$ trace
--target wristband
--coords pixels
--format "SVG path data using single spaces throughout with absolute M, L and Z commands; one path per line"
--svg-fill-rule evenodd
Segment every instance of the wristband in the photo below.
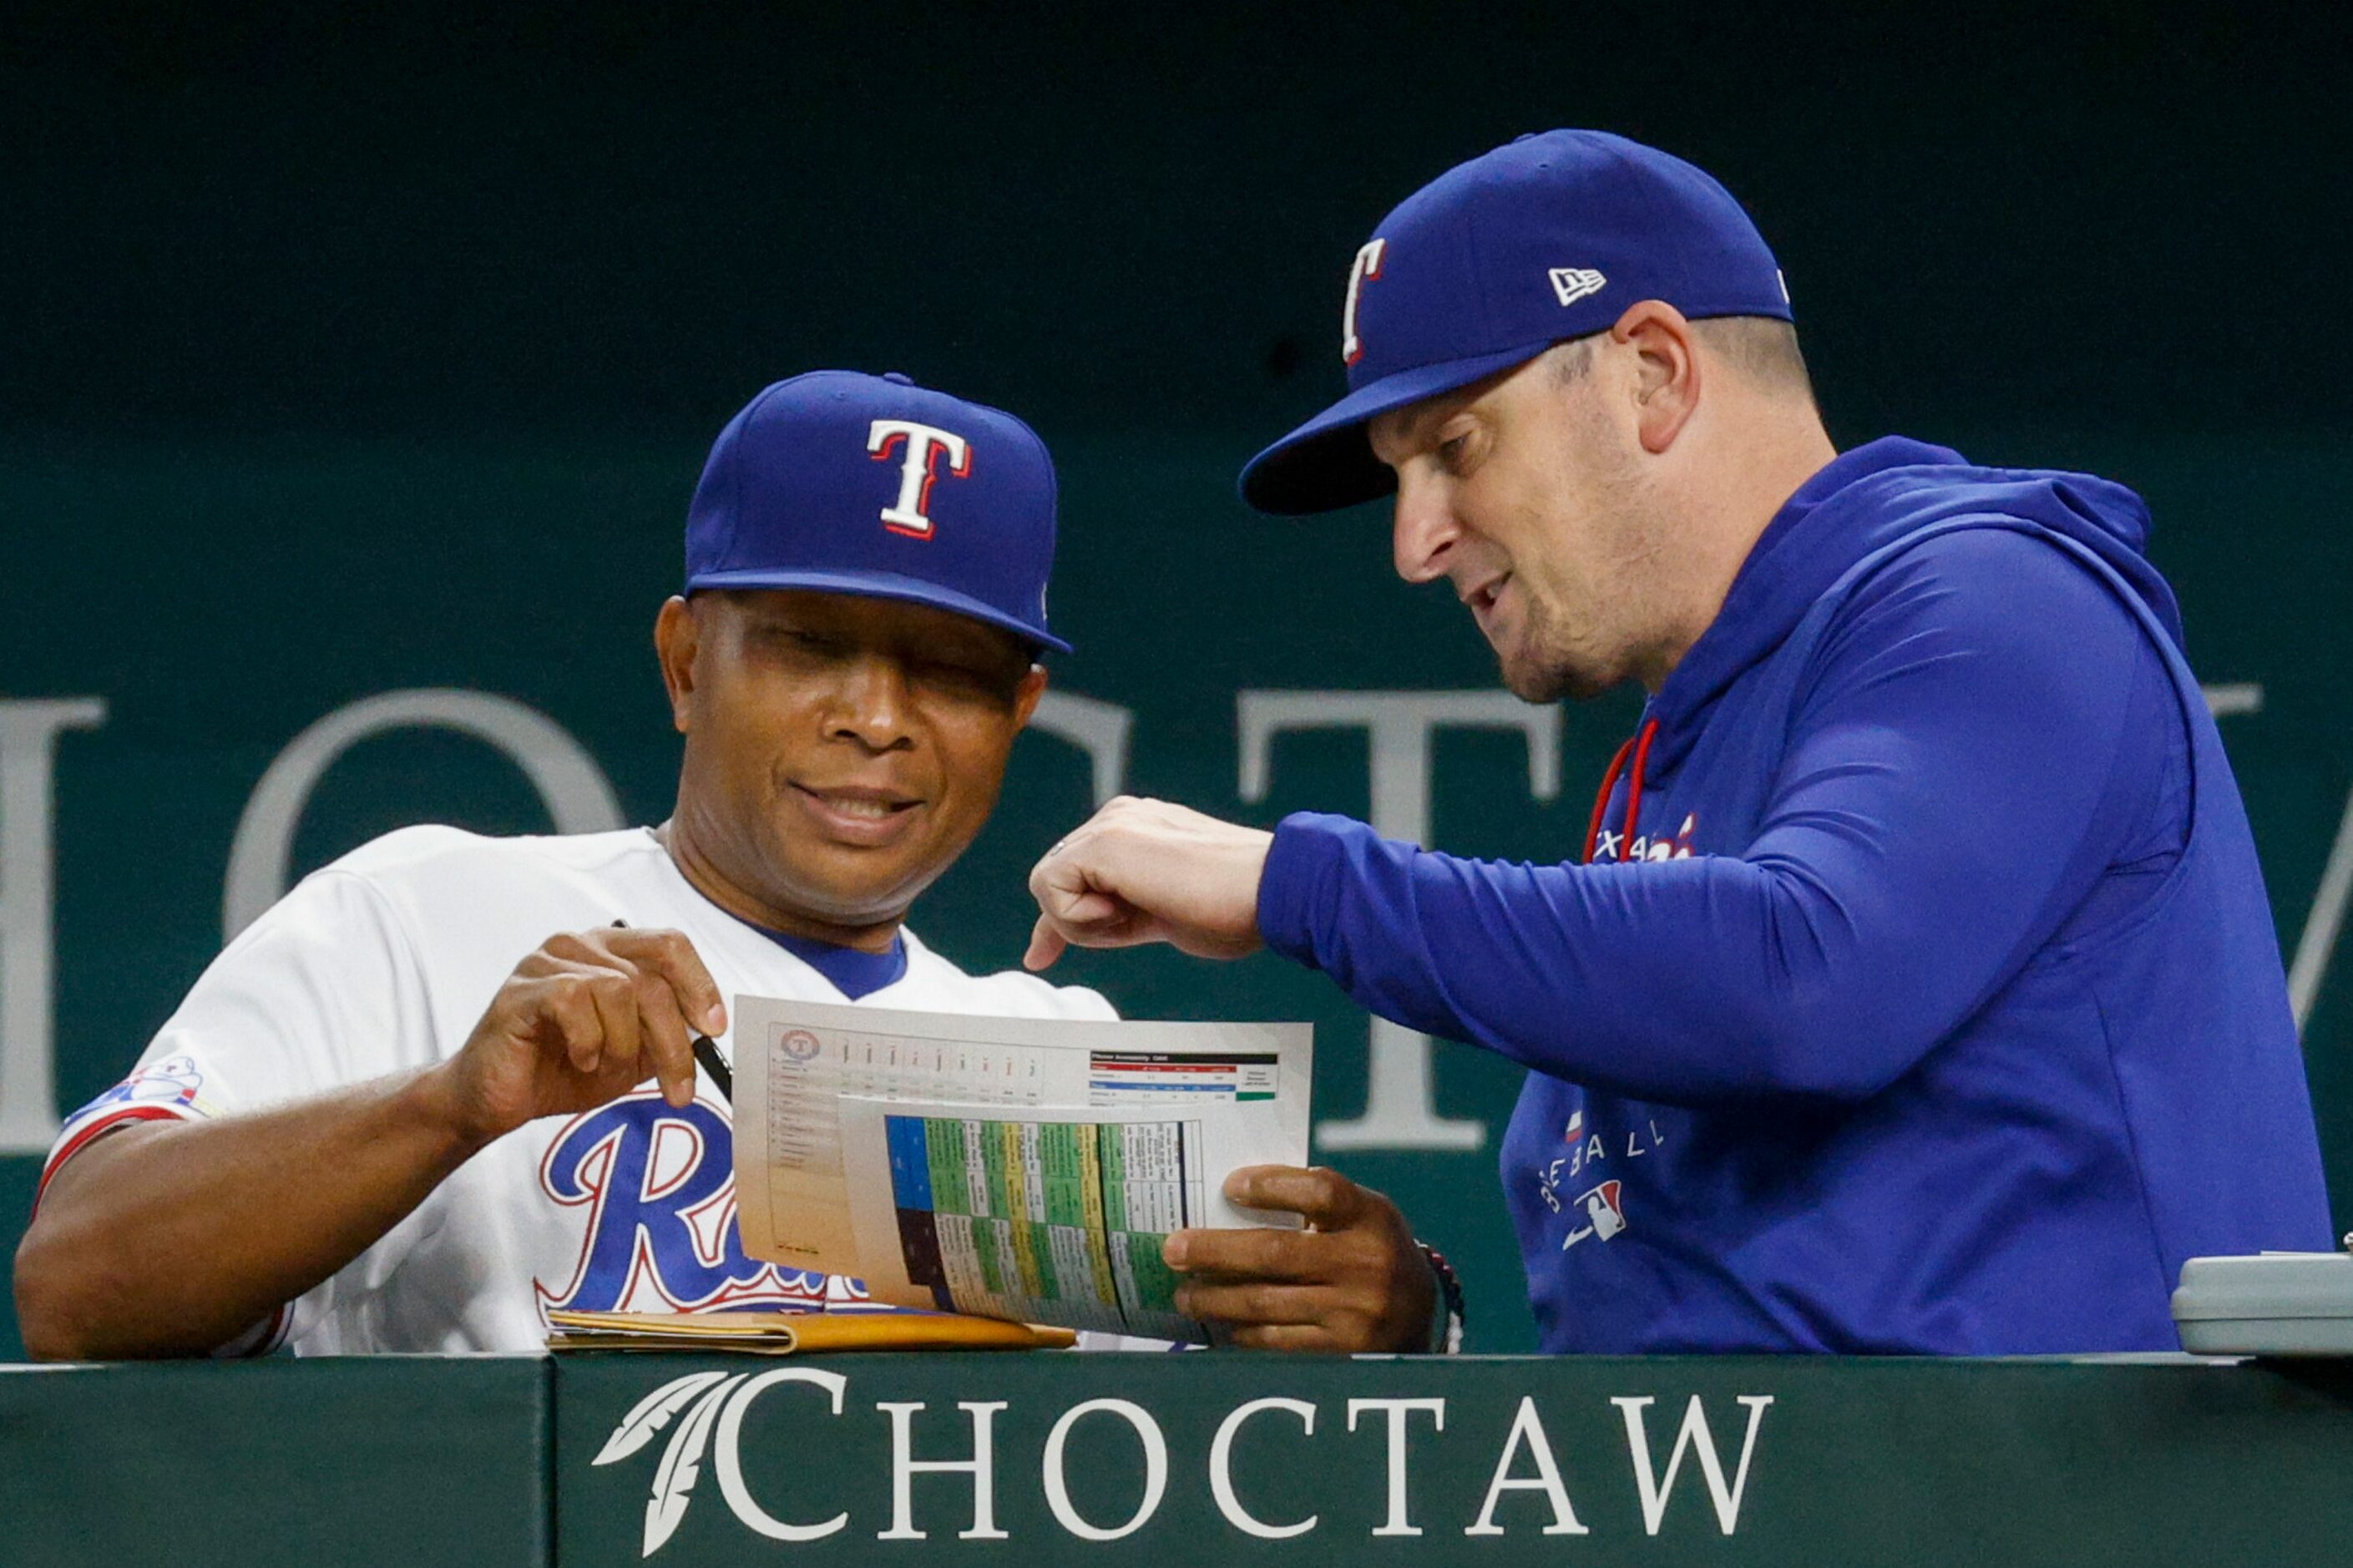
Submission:
M 1428 1352 L 1435 1354 L 1460 1354 L 1465 1324 L 1465 1297 L 1459 1276 L 1442 1254 L 1425 1242 L 1415 1241 L 1430 1267 L 1438 1288 L 1438 1304 L 1440 1310 L 1433 1312 Z

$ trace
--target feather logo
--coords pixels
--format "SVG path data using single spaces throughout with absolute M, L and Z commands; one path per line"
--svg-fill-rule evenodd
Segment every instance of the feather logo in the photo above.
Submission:
M 723 1500 L 738 1520 L 761 1535 L 778 1541 L 810 1542 L 830 1536 L 848 1525 L 847 1510 L 815 1524 L 790 1523 L 765 1511 L 745 1488 L 739 1447 L 741 1427 L 748 1409 L 765 1391 L 779 1384 L 809 1384 L 826 1393 L 833 1415 L 842 1414 L 847 1378 L 816 1367 L 786 1366 L 758 1373 L 697 1373 L 666 1382 L 638 1403 L 616 1426 L 591 1464 L 596 1467 L 617 1463 L 646 1449 L 657 1435 L 675 1423 L 657 1469 L 646 1509 L 641 1557 L 649 1557 L 668 1542 L 681 1525 L 709 1455 Z
M 720 1372 L 705 1372 L 681 1377 L 660 1386 L 634 1407 L 612 1433 L 591 1464 L 603 1467 L 625 1459 L 645 1447 L 670 1420 L 680 1408 L 727 1374 Z
M 647 1507 L 642 1556 L 649 1556 L 665 1543 L 681 1521 L 698 1477 L 712 1426 L 723 1399 L 750 1375 L 740 1373 L 694 1395 L 674 1431 L 656 1474 Z

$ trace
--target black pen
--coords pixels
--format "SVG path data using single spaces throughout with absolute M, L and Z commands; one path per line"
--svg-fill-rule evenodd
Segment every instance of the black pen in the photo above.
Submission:
M 691 1038 L 691 1047 L 693 1058 L 718 1089 L 723 1100 L 732 1108 L 733 1088 L 732 1072 L 715 1043 L 709 1036 L 696 1032 Z M 612 921 L 613 928 L 628 929 L 626 920 L 617 919 Z

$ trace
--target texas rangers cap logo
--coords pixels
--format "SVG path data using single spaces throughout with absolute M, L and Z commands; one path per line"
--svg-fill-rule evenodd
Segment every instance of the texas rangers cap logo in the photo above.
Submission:
M 923 604 L 1008 630 L 1038 649 L 1069 650 L 1048 628 L 1044 602 L 1056 531 L 1057 483 L 1050 454 L 1034 430 L 1009 414 L 917 384 L 904 374 L 816 371 L 770 384 L 739 412 L 715 440 L 688 514 L 685 590 L 806 590 Z
M 950 463 L 949 475 L 961 479 L 971 473 L 972 450 L 965 437 L 943 428 L 905 419 L 878 418 L 871 422 L 866 441 L 867 451 L 877 461 L 888 460 L 893 447 L 903 442 L 904 450 L 896 500 L 880 510 L 880 519 L 891 531 L 925 540 L 933 536 L 934 525 L 927 510 L 933 485 L 939 476 L 937 460 L 944 453 Z
M 1343 364 L 1354 364 L 1363 355 L 1364 346 L 1358 337 L 1356 328 L 1359 297 L 1364 282 L 1380 278 L 1382 261 L 1386 248 L 1386 239 L 1377 237 L 1359 248 L 1352 265 L 1344 308 L 1343 334 Z

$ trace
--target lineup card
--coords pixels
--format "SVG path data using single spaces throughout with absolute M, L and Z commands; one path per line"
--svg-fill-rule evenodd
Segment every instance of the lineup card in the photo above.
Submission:
M 1312 1044 L 1307 1025 L 1127 1023 L 966 1017 L 739 996 L 734 999 L 736 1186 L 740 1234 L 747 1254 L 792 1267 L 854 1276 L 881 1302 L 1196 1341 L 1202 1330 L 1176 1314 L 1160 1241 L 1185 1226 L 1296 1223 L 1294 1218 L 1240 1210 L 1222 1198 L 1223 1177 L 1239 1164 L 1306 1163 Z
M 1162 1262 L 1161 1246 L 1174 1230 L 1212 1222 L 1204 1179 L 1206 1129 L 1201 1120 L 1133 1120 L 1127 1111 L 1061 1112 L 1089 1121 L 973 1116 L 955 1106 L 866 1100 L 844 1102 L 852 1134 L 852 1217 L 863 1258 L 890 1258 L 898 1268 L 871 1266 L 894 1289 L 902 1279 L 935 1309 L 1164 1339 L 1200 1340 L 1205 1331 L 1175 1310 L 1176 1278 Z M 877 1131 L 888 1170 L 872 1168 Z

